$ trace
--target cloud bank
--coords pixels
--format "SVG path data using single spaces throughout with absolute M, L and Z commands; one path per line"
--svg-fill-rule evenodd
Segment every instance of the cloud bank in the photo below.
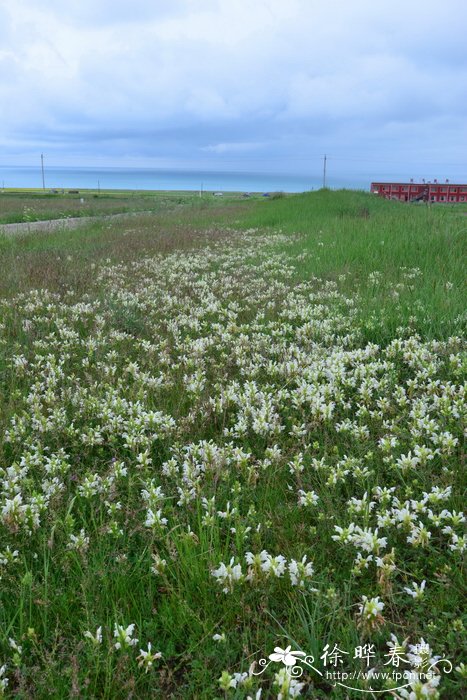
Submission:
M 156 3 L 149 0 L 80 0 L 79 4 L 53 0 L 17 0 L 13 3 L 0 0 L 0 146 L 3 163 L 30 163 L 43 151 L 57 164 L 122 164 L 303 172 L 318 168 L 324 152 L 342 176 L 357 172 L 366 176 L 467 177 L 464 155 L 467 144 L 467 55 L 465 36 L 467 5 L 464 0 L 449 0 L 441 6 L 432 0 L 393 1 L 384 4 L 366 0 L 224 0 L 163 0 Z

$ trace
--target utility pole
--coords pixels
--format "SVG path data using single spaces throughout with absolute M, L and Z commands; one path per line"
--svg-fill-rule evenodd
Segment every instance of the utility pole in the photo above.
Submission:
M 323 168 L 323 189 L 327 188 L 326 187 L 326 173 L 327 157 L 328 156 L 324 155 Z
M 45 190 L 45 185 L 44 166 L 44 158 L 42 153 L 41 156 L 41 164 L 42 176 L 43 190 Z

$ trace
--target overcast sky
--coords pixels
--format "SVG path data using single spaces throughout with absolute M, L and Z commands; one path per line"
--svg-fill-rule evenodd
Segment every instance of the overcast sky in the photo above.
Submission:
M 50 165 L 123 165 L 301 173 L 319 170 L 324 153 L 328 154 L 330 172 L 351 176 L 467 179 L 467 0 L 212 0 L 0 0 L 0 164 L 34 164 L 43 151 Z

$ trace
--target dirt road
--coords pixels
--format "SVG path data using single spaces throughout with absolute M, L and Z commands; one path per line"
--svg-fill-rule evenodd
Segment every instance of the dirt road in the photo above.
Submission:
M 51 231 L 57 229 L 70 229 L 100 221 L 127 218 L 139 215 L 149 215 L 154 212 L 149 211 L 140 211 L 134 212 L 96 216 L 67 218 L 39 221 L 4 224 L 0 224 L 0 235 L 28 234 L 37 231 Z

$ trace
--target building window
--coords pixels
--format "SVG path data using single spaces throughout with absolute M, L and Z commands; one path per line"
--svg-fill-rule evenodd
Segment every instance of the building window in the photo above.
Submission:
M 453 203 L 456 199 L 456 197 L 452 196 L 450 198 L 451 203 L 452 201 Z
M 440 201 L 445 201 L 446 197 L 445 199 L 445 196 L 441 195 L 440 197 Z
M 460 199 L 460 201 L 465 201 L 465 196 L 461 196 Z

